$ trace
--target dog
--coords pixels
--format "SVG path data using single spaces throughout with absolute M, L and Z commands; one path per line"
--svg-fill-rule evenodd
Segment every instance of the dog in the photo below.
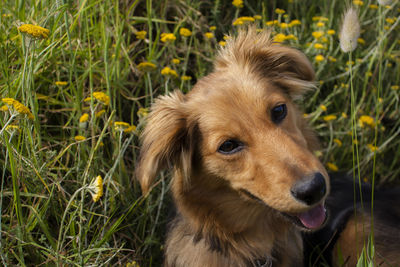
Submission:
M 228 40 L 226 46 L 221 48 L 215 60 L 213 71 L 198 81 L 192 90 L 185 95 L 178 90 L 158 98 L 153 104 L 141 137 L 142 144 L 136 169 L 136 175 L 144 194 L 148 194 L 160 170 L 173 169 L 171 187 L 177 213 L 170 225 L 166 240 L 164 265 L 168 267 L 195 266 L 219 267 L 230 266 L 307 266 L 312 262 L 317 267 L 322 257 L 314 258 L 314 245 L 322 248 L 332 264 L 335 244 L 341 244 L 354 259 L 360 254 L 349 249 L 349 245 L 356 241 L 350 227 L 356 222 L 350 212 L 341 217 L 341 208 L 354 206 L 352 201 L 335 206 L 332 197 L 326 202 L 331 186 L 328 173 L 314 153 L 319 147 L 318 139 L 308 125 L 296 104 L 306 92 L 315 88 L 313 67 L 304 54 L 297 50 L 272 41 L 269 30 L 258 33 L 254 27 L 250 27 Z M 333 219 L 327 220 L 325 203 L 333 203 Z M 343 219 L 338 223 L 334 220 L 336 215 Z M 335 228 L 341 228 L 340 234 Z

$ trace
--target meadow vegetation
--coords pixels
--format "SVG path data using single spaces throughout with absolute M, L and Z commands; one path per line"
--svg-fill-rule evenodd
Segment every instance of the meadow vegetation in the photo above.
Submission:
M 209 73 L 218 48 L 225 45 L 230 34 L 235 34 L 239 28 L 254 23 L 258 29 L 271 28 L 274 40 L 303 50 L 315 67 L 317 79 L 316 90 L 309 92 L 305 98 L 298 101 L 311 125 L 319 134 L 322 146 L 317 155 L 330 171 L 353 171 L 360 180 L 377 185 L 398 183 L 400 176 L 400 87 L 400 1 L 319 1 L 315 0 L 261 1 L 208 1 L 176 0 L 162 1 L 140 0 L 81 1 L 77 0 L 5 0 L 0 2 L 0 162 L 1 166 L 0 225 L 0 264 L 4 266 L 119 265 L 161 266 L 164 234 L 170 206 L 168 173 L 163 174 L 150 194 L 143 198 L 138 183 L 134 181 L 135 162 L 139 145 L 138 136 L 143 128 L 149 107 L 157 96 L 177 89 L 188 92 L 199 78 Z M 340 49 L 338 33 L 346 3 L 358 8 L 361 34 L 351 58 Z M 354 121 L 351 113 L 350 65 L 354 92 Z

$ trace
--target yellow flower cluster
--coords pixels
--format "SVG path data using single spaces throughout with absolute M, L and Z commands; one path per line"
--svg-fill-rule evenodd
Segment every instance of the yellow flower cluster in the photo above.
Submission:
M 326 165 L 328 169 L 332 171 L 337 172 L 339 169 L 334 163 L 328 162 Z
M 336 138 L 332 140 L 334 141 L 333 142 L 337 144 L 338 147 L 341 147 L 342 146 L 342 142 L 338 139 Z
M 214 36 L 215 35 L 211 32 L 207 32 L 203 35 L 208 39 L 212 39 Z
M 131 133 L 135 131 L 136 130 L 136 126 L 134 125 L 130 125 L 129 123 L 121 121 L 118 121 L 114 122 L 114 129 L 117 131 L 123 131 L 125 133 Z
M 371 127 L 374 127 L 375 125 L 374 118 L 370 116 L 366 115 L 362 115 L 361 117 L 360 115 L 359 121 L 360 127 L 364 127 L 365 124 Z
M 192 33 L 189 29 L 182 27 L 181 29 L 180 27 L 179 33 L 180 35 L 185 37 L 189 37 L 193 34 Z
M 39 26 L 30 24 L 24 24 L 19 27 L 18 28 L 19 31 L 23 33 L 25 33 L 31 36 L 31 37 L 40 38 L 48 38 L 48 36 L 50 32 L 49 30 Z
M 56 81 L 54 84 L 58 86 L 64 86 L 68 85 L 68 82 L 64 81 Z
M 19 114 L 23 115 L 27 115 L 29 119 L 34 120 L 34 117 L 29 108 L 24 105 L 18 101 L 12 98 L 2 98 L 2 102 L 6 103 L 9 107 L 13 107 Z
M 353 4 L 359 6 L 363 6 L 364 4 L 364 2 L 360 0 L 353 0 Z
M 92 97 L 106 105 L 109 105 L 110 101 L 110 100 L 109 96 L 102 92 L 93 92 Z M 87 102 L 91 101 L 91 97 L 88 97 L 83 100 L 86 102 Z
M 312 16 L 312 21 L 323 21 L 321 22 L 325 21 L 329 21 L 329 19 L 325 17 L 321 16 L 314 16 L 313 18 Z
M 87 122 L 89 118 L 89 114 L 88 113 L 84 113 L 84 115 L 83 113 L 79 119 L 79 123 L 83 123 Z
M 91 190 L 90 192 L 92 196 L 92 200 L 95 202 L 96 202 L 102 197 L 103 193 L 103 180 L 101 176 L 100 175 L 95 178 L 95 180 L 91 183 L 90 190 Z
M 74 137 L 75 141 L 79 141 L 77 142 L 82 141 L 86 140 L 86 137 L 85 137 L 81 135 L 78 135 Z
M 297 40 L 297 37 L 292 34 L 287 35 L 280 33 L 276 34 L 273 38 L 273 42 L 277 42 L 280 43 L 285 41 L 286 40 Z
M 174 34 L 172 33 L 162 33 L 161 36 L 161 41 L 164 43 L 168 42 L 172 42 L 176 40 L 176 38 Z
M 238 8 L 242 8 L 243 6 L 243 0 L 233 0 L 232 2 L 232 6 L 233 5 Z
M 148 110 L 147 108 L 139 108 L 138 112 L 137 110 L 137 114 L 141 119 L 141 117 L 145 117 L 147 116 L 149 111 Z
M 184 75 L 180 77 L 182 78 L 181 79 L 184 81 L 189 81 L 193 78 L 190 76 Z
M 243 16 L 238 18 L 232 23 L 235 26 L 242 25 L 249 22 L 254 22 L 256 18 L 247 16 Z
M 143 39 L 141 40 L 145 39 L 145 38 L 147 34 L 147 32 L 145 31 L 137 31 L 135 34 L 137 39 Z
M 277 8 L 276 7 L 275 12 L 276 14 L 280 14 L 280 15 L 285 13 L 285 10 Z
M 370 150 L 372 152 L 378 151 L 379 148 L 378 147 L 373 145 L 374 144 L 367 144 L 367 146 Z
M 165 67 L 161 70 L 161 74 L 165 76 L 171 76 L 178 77 L 178 75 L 176 71 L 171 69 L 172 68 L 166 67 Z
M 315 56 L 315 61 L 317 62 L 321 62 L 325 60 L 324 56 L 320 54 Z
M 156 69 L 156 65 L 154 63 L 148 62 L 142 62 L 138 64 L 137 68 L 141 71 L 145 72 L 149 72 L 155 69 Z
M 337 116 L 335 115 L 327 115 L 323 117 L 323 120 L 328 121 L 336 120 L 337 118 Z

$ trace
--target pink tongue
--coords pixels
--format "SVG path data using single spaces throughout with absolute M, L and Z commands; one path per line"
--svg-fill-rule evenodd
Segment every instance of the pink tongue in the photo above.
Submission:
M 313 229 L 317 228 L 322 225 L 326 218 L 325 209 L 323 205 L 319 205 L 306 212 L 302 213 L 296 216 L 300 219 L 300 220 L 304 226 L 308 228 Z

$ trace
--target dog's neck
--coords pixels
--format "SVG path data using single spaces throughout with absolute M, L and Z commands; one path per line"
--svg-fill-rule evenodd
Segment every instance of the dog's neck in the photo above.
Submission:
M 227 255 L 237 255 L 243 259 L 253 262 L 259 259 L 268 261 L 279 260 L 280 255 L 274 255 L 273 251 L 283 251 L 294 250 L 289 255 L 295 255 L 302 251 L 299 232 L 280 215 L 275 211 L 259 202 L 246 196 L 233 189 L 225 182 L 215 177 L 200 175 L 196 177 L 191 177 L 190 188 L 184 188 L 182 184 L 173 186 L 174 190 L 174 196 L 179 212 L 193 233 L 193 242 L 205 241 L 211 250 Z M 184 179 L 173 179 L 177 183 Z M 174 175 L 181 175 L 177 171 Z M 277 264 L 281 266 L 286 264 Z

